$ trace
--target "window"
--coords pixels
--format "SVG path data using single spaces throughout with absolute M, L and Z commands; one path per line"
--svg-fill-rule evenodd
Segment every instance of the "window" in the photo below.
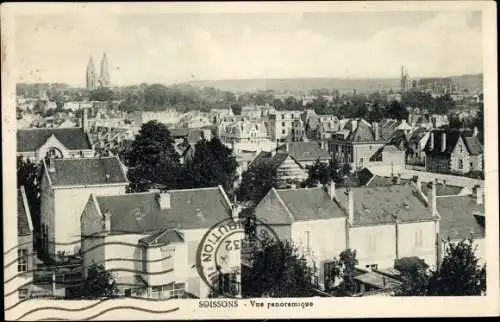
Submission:
M 378 264 L 371 264 L 369 265 L 365 265 L 365 268 L 368 270 L 377 270 L 378 268 Z
M 282 122 L 282 127 L 285 127 L 285 122 Z
M 420 230 L 415 232 L 415 247 L 419 248 L 422 247 L 422 231 Z
M 171 295 L 171 296 L 176 297 L 180 297 L 184 294 L 185 290 L 185 284 L 183 283 L 175 283 Z
M 473 167 L 473 162 L 470 162 L 469 165 L 469 166 L 472 171 Z
M 18 272 L 26 272 L 28 269 L 28 250 L 26 249 L 18 249 Z
M 28 297 L 28 290 L 26 289 L 19 289 L 19 291 L 18 295 L 20 300 L 25 299 Z
M 463 161 L 464 160 L 460 159 L 458 161 L 458 167 L 461 171 L 463 168 Z
M 285 129 L 283 129 L 282 132 L 283 136 L 286 132 Z
M 285 115 L 284 114 L 281 115 L 282 117 L 283 120 L 285 117 Z

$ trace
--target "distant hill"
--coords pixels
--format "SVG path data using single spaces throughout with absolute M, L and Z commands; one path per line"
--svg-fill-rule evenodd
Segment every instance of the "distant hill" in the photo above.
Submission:
M 259 90 L 273 90 L 278 92 L 289 91 L 298 91 L 324 88 L 329 89 L 336 89 L 340 91 L 351 91 L 355 89 L 360 92 L 377 90 L 378 89 L 388 89 L 399 90 L 400 86 L 400 78 L 349 79 L 341 78 L 291 78 L 289 79 L 248 79 L 191 81 L 186 84 L 194 86 L 211 87 L 234 92 L 251 92 Z M 468 75 L 445 77 L 442 78 L 453 78 L 460 88 L 468 88 L 472 90 L 478 89 L 482 90 L 482 74 L 477 74 L 473 75 Z

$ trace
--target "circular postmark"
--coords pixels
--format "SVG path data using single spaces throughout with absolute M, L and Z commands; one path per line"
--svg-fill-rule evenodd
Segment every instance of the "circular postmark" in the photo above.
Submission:
M 273 279 L 278 279 L 283 270 L 284 262 L 284 250 L 277 234 L 270 226 L 252 217 L 236 220 L 230 218 L 217 223 L 208 230 L 200 241 L 197 251 L 196 264 L 199 276 L 210 289 L 213 296 L 230 297 L 241 297 L 247 287 L 253 288 L 264 272 Z M 273 266 L 271 270 L 262 258 L 267 257 L 273 257 Z M 272 254 L 261 255 L 267 250 L 272 248 Z

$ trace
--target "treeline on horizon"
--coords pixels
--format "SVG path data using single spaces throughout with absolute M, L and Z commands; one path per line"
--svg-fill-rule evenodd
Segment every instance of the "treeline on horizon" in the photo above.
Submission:
M 138 85 L 112 88 L 100 88 L 92 91 L 71 88 L 64 84 L 53 84 L 45 91 L 48 99 L 56 102 L 57 107 L 60 111 L 65 101 L 81 101 L 85 100 L 108 101 L 120 101 L 118 108 L 125 112 L 148 111 L 162 111 L 168 109 L 174 109 L 180 112 L 186 112 L 195 110 L 207 112 L 213 109 L 226 109 L 230 108 L 238 115 L 241 111 L 241 107 L 247 105 L 264 105 L 269 104 L 279 110 L 299 110 L 312 109 L 319 115 L 332 114 L 340 118 L 351 118 L 356 117 L 365 118 L 371 121 L 378 121 L 383 118 L 408 119 L 408 113 L 405 107 L 416 107 L 423 109 L 432 114 L 447 114 L 456 107 L 456 102 L 447 94 L 435 97 L 428 93 L 416 90 L 403 93 L 400 101 L 392 100 L 388 95 L 392 94 L 392 90 L 385 92 L 374 91 L 369 94 L 359 93 L 355 94 L 351 93 L 345 94 L 336 89 L 317 88 L 309 92 L 318 98 L 304 105 L 302 100 L 291 95 L 283 99 L 277 97 L 277 93 L 271 90 L 237 94 L 212 87 L 206 87 L 202 88 L 185 84 L 168 86 L 160 84 L 143 84 Z M 42 84 L 17 84 L 18 95 L 32 97 L 39 97 L 40 91 L 44 90 Z M 330 100 L 325 99 L 324 96 L 329 96 Z M 469 104 L 475 107 L 474 103 Z

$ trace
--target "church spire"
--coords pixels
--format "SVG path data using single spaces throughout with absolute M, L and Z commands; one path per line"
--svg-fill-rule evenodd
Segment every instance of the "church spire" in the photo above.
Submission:
M 106 53 L 104 52 L 101 60 L 100 71 L 100 85 L 103 87 L 108 87 L 110 84 L 110 80 L 108 68 L 108 63 Z
M 92 90 L 96 88 L 96 78 L 93 60 L 91 55 L 86 70 L 86 86 L 88 90 Z

